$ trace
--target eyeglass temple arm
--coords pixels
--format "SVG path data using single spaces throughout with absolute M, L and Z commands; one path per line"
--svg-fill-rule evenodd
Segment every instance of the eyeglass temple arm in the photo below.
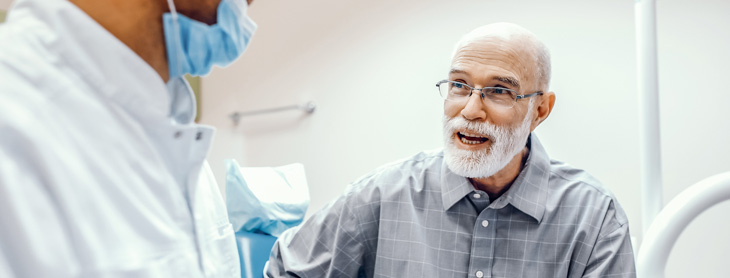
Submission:
M 522 95 L 518 95 L 516 96 L 516 100 L 520 100 L 519 99 L 531 97 L 537 95 L 543 95 L 543 92 L 537 91 L 539 92 L 537 92 L 530 94 Z

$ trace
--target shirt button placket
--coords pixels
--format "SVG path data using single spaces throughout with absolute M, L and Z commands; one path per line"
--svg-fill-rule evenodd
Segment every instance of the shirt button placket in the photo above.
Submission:
M 494 259 L 495 229 L 493 221 L 496 216 L 496 212 L 492 209 L 486 208 L 478 215 L 474 225 L 473 236 L 474 236 L 471 250 L 470 273 L 470 277 L 482 278 L 483 277 L 492 277 L 485 273 L 491 269 Z M 485 195 L 480 196 L 485 198 Z M 472 195 L 471 197 L 476 197 Z

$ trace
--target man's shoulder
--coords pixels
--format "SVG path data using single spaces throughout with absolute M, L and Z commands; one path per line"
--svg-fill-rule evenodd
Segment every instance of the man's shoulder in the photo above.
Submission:
M 12 65 L 19 69 L 26 71 L 37 70 L 37 61 L 42 60 L 49 62 L 58 62 L 53 60 L 60 58 L 56 51 L 60 47 L 59 42 L 60 36 L 50 28 L 43 22 L 32 16 L 15 16 L 13 20 L 0 25 L 0 61 L 6 65 Z
M 36 106 L 39 101 L 60 91 L 70 83 L 58 78 L 64 76 L 59 68 L 62 57 L 54 51 L 53 46 L 45 45 L 43 34 L 39 34 L 37 30 L 29 30 L 25 33 L 20 33 L 15 26 L 3 26 L 0 30 L 0 76 L 3 76 L 3 82 L 0 82 L 0 100 L 7 105 L 18 105 L 18 102 L 35 102 L 32 106 Z
M 96 110 L 84 111 L 90 108 L 89 103 L 96 100 L 87 94 L 87 85 L 81 77 L 82 73 L 74 71 L 70 64 L 74 58 L 62 55 L 63 46 L 57 34 L 43 22 L 32 16 L 24 15 L 20 14 L 15 16 L 13 21 L 0 25 L 0 75 L 4 79 L 0 84 L 0 129 L 13 129 L 17 132 L 23 132 L 44 130 L 48 133 L 58 122 L 71 123 L 69 116 L 88 118 L 88 115 L 98 115 Z
M 582 210 L 586 213 L 594 212 L 600 214 L 604 214 L 609 213 L 620 226 L 628 223 L 628 219 L 613 193 L 600 181 L 595 177 L 583 169 L 577 168 L 567 163 L 554 159 L 550 161 L 550 186 L 551 198 L 555 198 L 555 204 L 559 206 L 592 208 L 589 210 Z
M 398 195 L 403 191 L 422 190 L 428 179 L 429 180 L 437 179 L 440 174 L 443 160 L 443 151 L 439 149 L 421 151 L 408 157 L 387 163 L 375 169 L 363 176 L 357 179 L 349 185 L 346 195 L 358 195 L 369 200 L 394 197 Z
M 427 172 L 430 173 L 441 169 L 443 158 L 443 151 L 440 149 L 435 149 L 433 150 L 425 150 L 408 157 L 387 163 L 375 169 L 369 173 L 355 181 L 353 184 L 369 183 L 376 182 L 394 182 L 416 176 L 420 176 Z
M 550 164 L 550 171 L 551 179 L 557 179 L 565 182 L 558 183 L 567 185 L 579 183 L 584 189 L 592 193 L 608 196 L 612 196 L 612 193 L 596 178 L 585 170 L 580 168 L 575 167 L 565 162 L 559 160 L 551 159 Z
M 441 163 L 443 160 L 443 151 L 440 149 L 434 149 L 432 150 L 426 150 L 418 152 L 413 155 L 387 163 L 377 168 L 373 172 L 373 174 L 380 173 L 400 172 L 409 174 L 437 166 L 440 170 Z

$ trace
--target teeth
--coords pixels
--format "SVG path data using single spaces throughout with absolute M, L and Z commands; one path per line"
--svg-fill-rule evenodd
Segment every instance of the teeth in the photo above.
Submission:
M 468 144 L 479 144 L 483 142 L 481 141 L 479 141 L 469 140 L 463 137 L 460 138 L 460 139 L 463 143 Z
M 458 132 L 463 136 L 472 137 L 485 138 L 487 137 L 481 135 L 475 134 L 464 132 Z

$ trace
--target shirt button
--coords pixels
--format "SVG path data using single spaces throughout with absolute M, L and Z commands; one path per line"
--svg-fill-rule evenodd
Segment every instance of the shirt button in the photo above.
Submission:
M 180 138 L 182 134 L 182 132 L 180 131 L 178 131 L 174 133 L 174 138 Z
M 480 278 L 484 276 L 483 272 L 482 271 L 478 271 L 475 273 L 476 277 Z
M 473 193 L 473 197 L 477 199 L 481 198 L 481 195 L 479 193 L 475 193 L 474 195 Z
M 481 224 L 483 227 L 487 227 L 489 224 L 490 223 L 486 220 L 483 220 L 481 223 Z

